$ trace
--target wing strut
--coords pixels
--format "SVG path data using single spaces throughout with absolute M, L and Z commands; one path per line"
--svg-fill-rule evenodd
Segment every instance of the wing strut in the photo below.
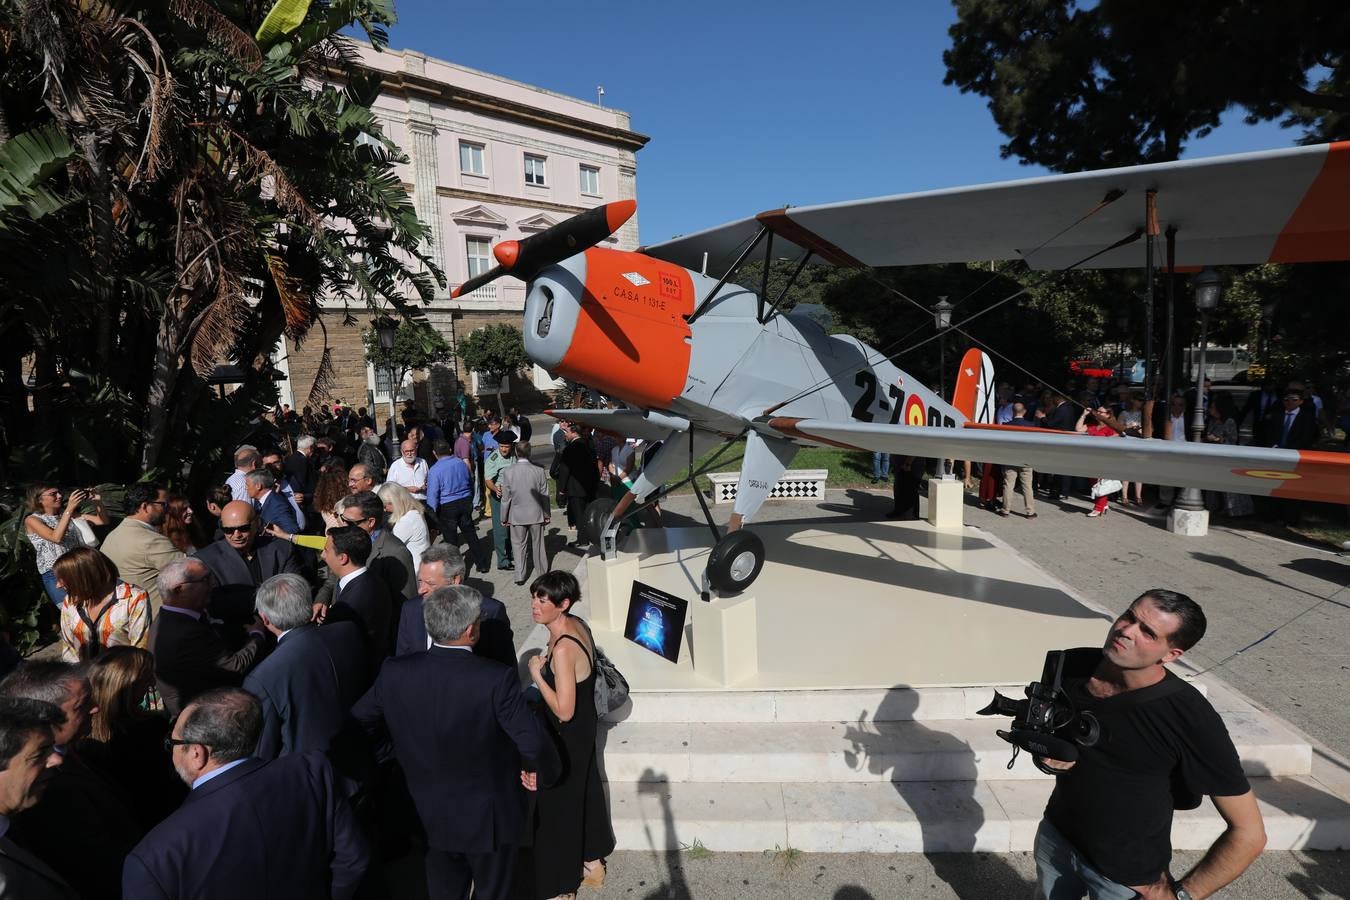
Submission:
M 686 322 L 691 325 L 709 308 L 712 300 L 725 285 L 738 271 L 744 262 L 769 232 L 769 228 L 761 226 L 760 230 L 753 241 L 743 250 L 730 268 L 721 277 L 716 284 L 696 307 L 694 311 L 686 318 Z

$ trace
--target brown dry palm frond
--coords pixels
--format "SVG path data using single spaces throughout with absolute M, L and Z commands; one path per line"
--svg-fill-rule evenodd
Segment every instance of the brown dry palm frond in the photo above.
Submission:
M 321 217 L 291 180 L 282 167 L 265 151 L 253 146 L 238 130 L 226 129 L 227 133 L 242 155 L 241 175 L 247 171 L 250 183 L 261 183 L 264 177 L 270 177 L 272 181 L 273 200 L 284 210 L 301 219 L 304 224 L 315 231 L 321 231 L 324 225 Z
M 318 366 L 305 405 L 316 407 L 324 403 L 331 394 L 336 384 L 336 375 L 326 329 L 323 320 L 320 318 L 316 320 L 322 333 L 323 347 Z
M 200 375 L 206 376 L 224 357 L 234 345 L 238 331 L 246 321 L 249 311 L 239 279 L 231 274 L 222 272 L 217 281 L 216 292 L 192 337 L 190 357 L 193 368 Z
M 296 338 L 304 333 L 315 319 L 313 306 L 302 282 L 290 275 L 283 259 L 277 255 L 268 253 L 266 257 L 269 270 L 277 290 L 286 323 L 285 330 L 290 337 Z
M 228 52 L 255 69 L 262 61 L 261 51 L 254 38 L 205 0 L 170 0 L 169 7 L 172 13 L 203 30 L 212 44 Z
M 170 161 L 172 147 L 164 141 L 165 130 L 173 107 L 175 82 L 158 43 L 146 27 L 133 19 L 124 19 L 121 26 L 127 30 L 123 40 L 130 61 L 140 72 L 147 82 L 147 93 L 141 104 L 141 110 L 146 116 L 145 130 L 138 157 L 127 178 L 127 190 L 133 188 L 142 176 L 148 181 L 153 181 Z M 149 59 L 134 50 L 133 44 L 139 34 L 149 51 Z

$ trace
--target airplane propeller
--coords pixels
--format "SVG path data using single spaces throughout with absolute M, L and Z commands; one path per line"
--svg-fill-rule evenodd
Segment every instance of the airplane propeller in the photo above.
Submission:
M 499 265 L 466 281 L 454 290 L 451 296 L 457 298 L 508 274 L 528 281 L 545 267 L 577 254 L 595 245 L 617 231 L 636 211 L 636 201 L 629 199 L 610 203 L 584 211 L 527 238 L 499 243 L 493 251 Z

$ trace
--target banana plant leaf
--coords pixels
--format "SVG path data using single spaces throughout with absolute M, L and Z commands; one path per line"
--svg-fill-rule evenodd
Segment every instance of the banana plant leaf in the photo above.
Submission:
M 298 28 L 304 21 L 311 5 L 311 0 L 277 0 L 260 25 L 255 36 L 260 46 L 265 50 Z
M 17 135 L 0 146 L 0 212 L 19 206 L 23 206 L 31 217 L 36 218 L 58 209 L 63 203 L 62 198 L 42 185 L 78 152 L 57 124 L 51 123 Z

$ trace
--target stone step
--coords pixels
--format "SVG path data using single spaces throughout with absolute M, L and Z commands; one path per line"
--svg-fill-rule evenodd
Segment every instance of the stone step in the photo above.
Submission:
M 600 736 L 602 765 L 610 782 L 783 782 L 787 783 L 900 782 L 1049 779 L 1035 768 L 1028 754 L 1022 753 L 1009 770 L 1012 747 L 997 736 L 994 729 L 1006 726 L 1006 719 L 956 719 L 939 723 L 868 721 L 853 723 L 603 723 Z M 1311 771 L 1312 751 L 1305 739 L 1251 707 L 1221 712 L 1248 775 L 1303 776 Z
M 942 721 L 975 717 L 977 712 L 991 701 L 994 686 L 947 687 L 831 690 L 717 691 L 634 691 L 630 707 L 618 711 L 610 717 L 628 722 L 693 723 L 846 722 L 862 717 L 872 721 Z M 1025 685 L 1007 685 L 996 688 L 1007 697 L 1022 698 Z
M 748 783 L 713 782 L 686 784 L 653 781 L 610 784 L 609 789 L 613 826 L 620 850 L 669 851 L 699 845 L 715 851 L 746 852 L 794 849 L 807 852 L 1008 852 L 1032 850 L 1034 835 L 1053 785 L 1048 781 L 942 781 L 852 784 Z M 1312 777 L 1251 778 L 1262 811 L 1270 850 L 1350 850 L 1350 805 Z M 1208 801 L 1196 810 L 1176 812 L 1171 839 L 1176 849 L 1205 850 L 1224 829 L 1224 823 Z

